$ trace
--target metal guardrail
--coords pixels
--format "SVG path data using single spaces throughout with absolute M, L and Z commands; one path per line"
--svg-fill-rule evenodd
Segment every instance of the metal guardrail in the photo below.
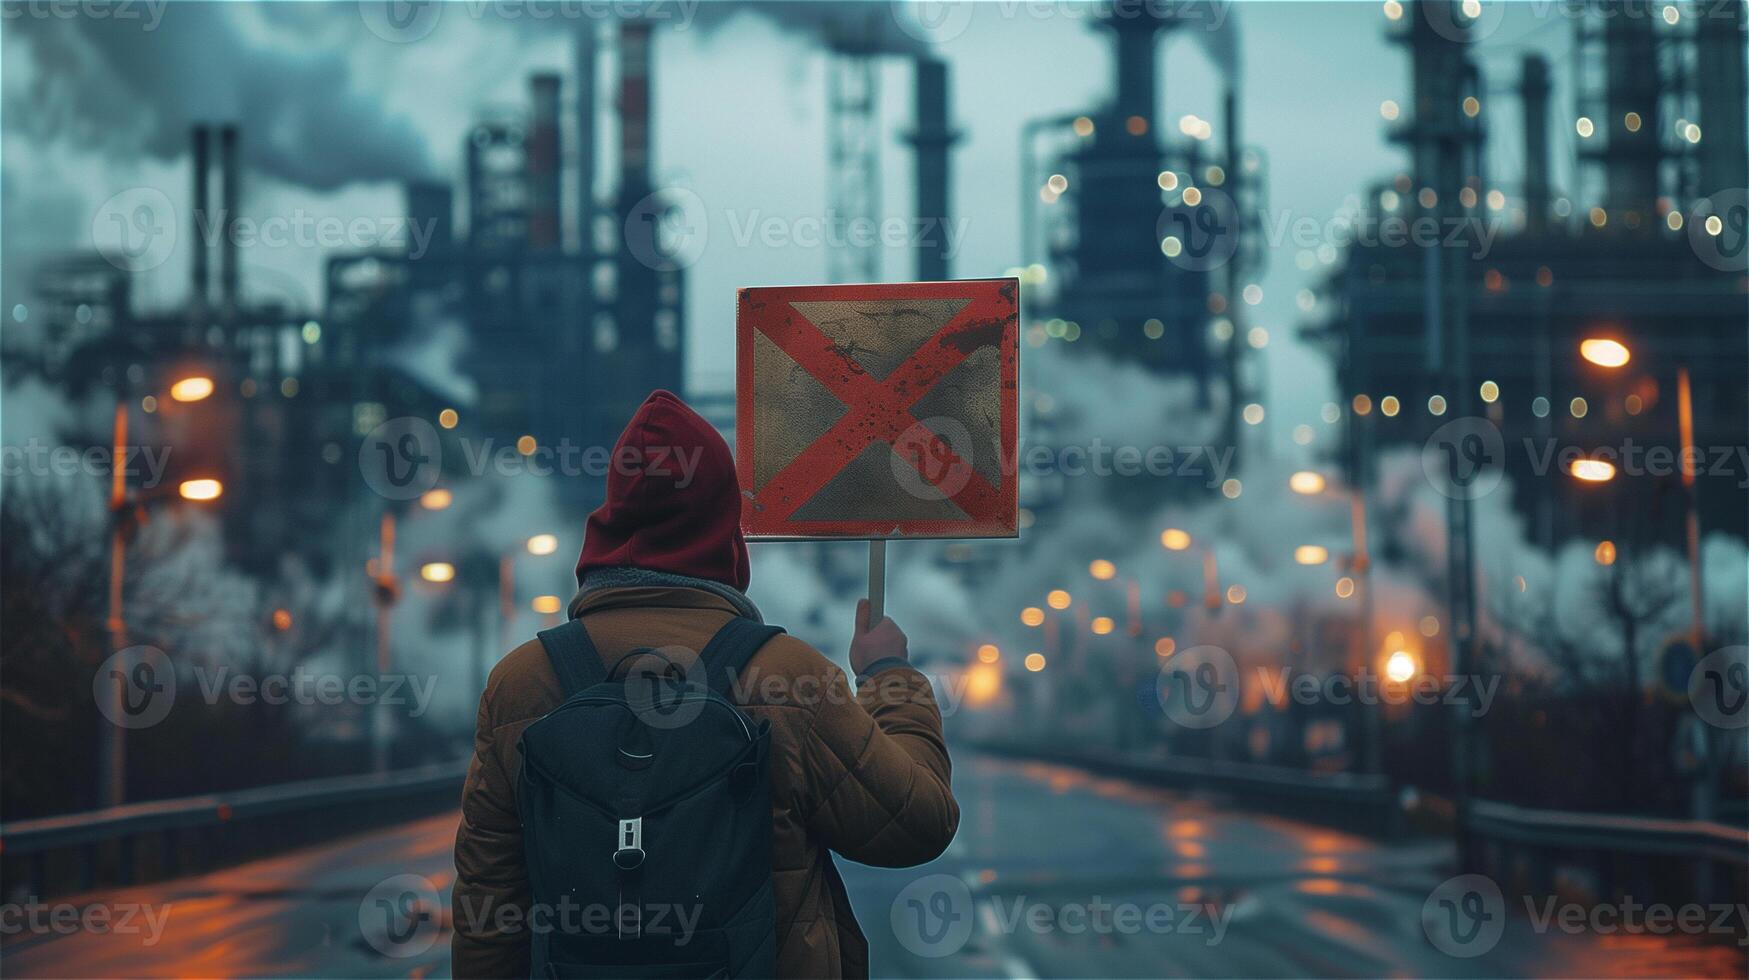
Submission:
M 80 889 L 108 882 L 128 884 L 145 877 L 169 877 L 184 870 L 183 846 L 189 838 L 201 838 L 195 850 L 199 865 L 213 866 L 230 857 L 243 857 L 365 827 L 382 818 L 391 819 L 422 803 L 433 805 L 458 802 L 468 763 L 457 761 L 380 774 L 371 773 L 293 782 L 206 795 L 128 804 L 106 809 L 0 824 L 0 858 L 8 867 L 7 886 L 14 889 L 22 878 L 31 895 L 43 895 L 68 879 Z M 156 860 L 149 872 L 142 873 L 137 842 L 150 836 L 159 838 Z M 235 840 L 244 828 L 264 831 L 272 824 L 277 832 L 265 841 Z M 50 863 L 70 856 L 71 873 Z M 228 836 L 228 847 L 218 839 Z
M 1467 827 L 1483 839 L 1565 851 L 1592 850 L 1641 855 L 1674 856 L 1749 866 L 1749 828 L 1708 821 L 1673 818 L 1656 818 L 1528 808 L 1494 801 L 1476 800 L 1470 804 Z
M 1029 744 L 1004 740 L 976 742 L 976 748 L 992 754 L 1075 767 L 1091 772 L 1169 788 L 1227 793 L 1244 803 L 1273 809 L 1291 816 L 1320 823 L 1388 835 L 1401 830 L 1401 810 L 1395 788 L 1386 775 L 1342 772 L 1321 773 L 1262 764 L 1185 758 L 1148 758 L 1114 752 L 1098 755 L 1042 748 Z

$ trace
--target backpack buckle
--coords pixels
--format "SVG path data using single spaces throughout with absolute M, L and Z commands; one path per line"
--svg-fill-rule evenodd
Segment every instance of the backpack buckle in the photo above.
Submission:
M 618 822 L 617 845 L 613 855 L 613 860 L 616 866 L 625 871 L 633 870 L 641 866 L 646 856 L 642 846 L 642 817 L 622 819 Z

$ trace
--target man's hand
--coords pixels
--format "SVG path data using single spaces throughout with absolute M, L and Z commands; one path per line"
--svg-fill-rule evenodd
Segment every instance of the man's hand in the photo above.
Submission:
M 857 602 L 855 632 L 850 647 L 850 662 L 854 672 L 859 676 L 870 666 L 879 661 L 893 658 L 908 661 L 907 637 L 892 620 L 884 616 L 871 626 L 869 622 L 870 610 L 868 601 L 865 597 Z

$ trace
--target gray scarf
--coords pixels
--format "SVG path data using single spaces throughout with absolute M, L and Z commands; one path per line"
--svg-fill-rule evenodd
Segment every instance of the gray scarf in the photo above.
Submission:
M 625 566 L 593 569 L 585 573 L 578 590 L 568 607 L 569 618 L 577 618 L 582 601 L 590 594 L 603 589 L 633 587 L 672 587 L 696 589 L 711 593 L 731 603 L 740 616 L 762 623 L 763 617 L 756 605 L 741 591 L 721 582 L 674 573 Z

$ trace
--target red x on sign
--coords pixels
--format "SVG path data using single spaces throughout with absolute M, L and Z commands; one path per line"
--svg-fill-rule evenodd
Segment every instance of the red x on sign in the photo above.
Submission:
M 748 536 L 770 538 L 1004 537 L 1017 534 L 1014 458 L 1017 426 L 1017 280 L 995 279 L 951 282 L 748 288 L 739 291 L 737 313 L 737 464 L 743 495 L 742 526 Z

